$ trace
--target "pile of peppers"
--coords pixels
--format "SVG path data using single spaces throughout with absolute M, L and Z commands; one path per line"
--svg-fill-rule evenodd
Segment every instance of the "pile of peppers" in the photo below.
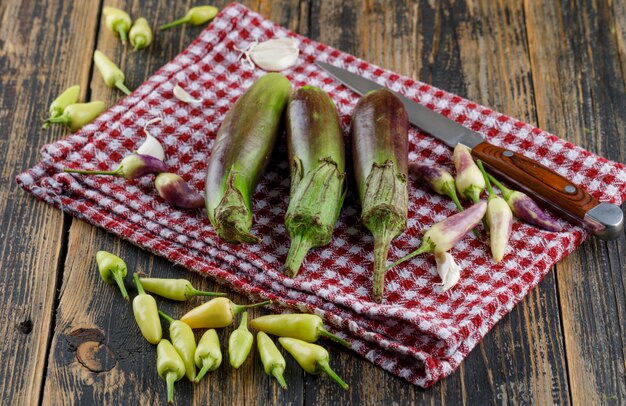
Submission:
M 345 390 L 349 386 L 331 369 L 329 353 L 315 342 L 323 335 L 350 348 L 350 343 L 326 330 L 321 317 L 311 314 L 287 314 L 262 316 L 248 321 L 248 309 L 271 304 L 267 301 L 248 305 L 238 305 L 226 298 L 224 293 L 196 290 L 187 279 L 165 279 L 141 277 L 135 272 L 132 279 L 138 292 L 132 302 L 132 309 L 139 331 L 150 344 L 156 345 L 156 372 L 166 383 L 168 403 L 173 403 L 175 383 L 185 377 L 191 382 L 198 383 L 206 374 L 217 370 L 222 362 L 222 349 L 216 329 L 232 326 L 237 316 L 241 314 L 238 327 L 231 332 L 227 347 L 229 362 L 234 369 L 241 367 L 249 357 L 254 347 L 254 334 L 249 330 L 248 325 L 256 331 L 256 345 L 265 373 L 274 378 L 283 389 L 288 389 L 284 375 L 286 360 L 270 335 L 277 336 L 280 344 L 307 373 L 314 374 L 326 373 Z M 128 271 L 127 266 L 122 258 L 106 251 L 99 251 L 95 257 L 101 278 L 108 284 L 116 284 L 127 301 L 129 296 L 124 281 Z M 156 298 L 149 293 L 175 301 L 185 301 L 197 296 L 210 296 L 214 298 L 189 311 L 178 320 L 158 309 Z M 161 319 L 169 325 L 169 339 L 165 339 Z M 196 343 L 194 329 L 207 329 Z

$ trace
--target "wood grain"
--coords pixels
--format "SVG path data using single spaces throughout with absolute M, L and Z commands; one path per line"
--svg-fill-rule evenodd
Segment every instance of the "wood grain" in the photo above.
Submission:
M 44 131 L 40 127 L 48 112 L 48 104 L 61 91 L 73 84 L 82 84 L 84 98 L 90 64 L 88 58 L 90 45 L 95 39 L 95 31 L 90 23 L 98 11 L 84 2 L 70 2 L 58 5 L 8 0 L 0 3 L 0 135 L 0 217 L 2 222 L 0 248 L 0 305 L 4 310 L 0 318 L 0 333 L 2 337 L 0 348 L 0 382 L 0 404 L 25 404 L 39 400 L 46 369 L 48 345 L 53 326 L 58 264 L 65 251 L 63 240 L 66 232 L 64 217 L 61 212 L 37 201 L 19 189 L 14 180 L 17 174 L 36 163 L 39 158 L 39 147 L 60 138 L 67 132 L 59 127 Z M 66 35 L 74 31 L 83 32 L 81 37 Z

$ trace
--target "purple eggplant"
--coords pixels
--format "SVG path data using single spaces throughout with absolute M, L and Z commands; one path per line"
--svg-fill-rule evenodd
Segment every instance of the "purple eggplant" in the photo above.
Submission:
M 285 271 L 290 277 L 295 277 L 309 249 L 329 244 L 345 196 L 346 186 L 344 143 L 337 110 L 331 98 L 321 89 L 310 86 L 304 86 L 292 94 L 287 109 L 287 139 L 291 172 L 291 188 L 289 205 L 285 219 L 285 225 L 292 241 L 285 264 Z
M 459 200 L 456 191 L 456 184 L 454 179 L 450 172 L 444 167 L 434 164 L 429 164 L 422 162 L 411 162 L 409 165 L 409 172 L 414 173 L 421 182 L 428 185 L 432 190 L 439 194 L 448 196 L 452 199 L 459 211 L 463 211 L 464 209 Z
M 119 176 L 128 179 L 134 179 L 151 174 L 158 174 L 166 171 L 167 168 L 163 161 L 150 155 L 138 154 L 134 153 L 127 156 L 123 159 L 115 170 L 111 171 L 94 171 L 71 169 L 64 169 L 64 172 L 73 173 L 95 175 L 102 175 Z
M 354 172 L 362 208 L 361 221 L 374 235 L 373 299 L 378 302 L 382 301 L 384 290 L 384 281 L 388 252 L 391 242 L 406 229 L 408 206 L 408 117 L 403 104 L 390 90 L 380 89 L 366 94 L 358 102 L 352 116 L 351 138 Z
M 183 178 L 176 174 L 170 173 L 160 173 L 155 179 L 154 183 L 159 195 L 174 206 L 178 208 L 187 209 L 198 209 L 204 207 L 204 197 L 200 193 L 193 191 Z
M 522 192 L 513 190 L 507 188 L 491 175 L 488 175 L 491 182 L 501 190 L 504 199 L 511 209 L 514 215 L 525 222 L 551 232 L 561 232 L 563 227 L 544 210 L 536 204 L 534 200 Z
M 257 80 L 236 102 L 225 117 L 214 142 L 209 162 L 205 188 L 205 201 L 209 219 L 217 234 L 224 240 L 229 242 L 258 243 L 260 238 L 250 233 L 252 222 L 252 207 L 251 198 L 258 180 L 268 163 L 279 131 L 284 110 L 291 92 L 291 84 L 285 77 L 277 73 L 269 73 Z
M 388 266 L 387 269 L 394 267 L 418 255 L 428 252 L 439 253 L 448 251 L 452 248 L 472 229 L 479 224 L 485 214 L 487 207 L 487 202 L 480 201 L 464 211 L 451 216 L 434 225 L 424 233 L 421 244 L 419 248 Z

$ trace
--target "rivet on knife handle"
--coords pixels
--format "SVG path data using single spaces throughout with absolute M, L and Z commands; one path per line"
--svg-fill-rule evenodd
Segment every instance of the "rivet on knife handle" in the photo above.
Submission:
M 553 211 L 561 215 L 572 222 L 586 228 L 600 238 L 607 240 L 617 239 L 623 228 L 623 213 L 619 206 L 600 202 L 581 188 L 555 172 L 533 160 L 524 156 L 486 142 L 482 142 L 472 148 L 472 156 L 483 161 L 492 174 L 505 179 L 516 188 L 524 192 Z

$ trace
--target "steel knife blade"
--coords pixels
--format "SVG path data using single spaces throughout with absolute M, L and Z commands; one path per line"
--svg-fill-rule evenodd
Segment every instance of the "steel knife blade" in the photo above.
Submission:
M 586 228 L 594 235 L 605 240 L 617 239 L 623 230 L 624 214 L 619 206 L 605 202 L 600 202 L 580 187 L 552 170 L 521 154 L 490 144 L 478 133 L 398 93 L 394 92 L 402 101 L 407 111 L 410 123 L 453 148 L 458 144 L 462 144 L 470 148 L 475 159 L 481 159 L 492 174 L 507 182 L 515 188 L 529 195 L 543 205 L 574 223 Z M 336 80 L 360 95 L 386 87 L 376 82 L 349 71 L 321 61 L 315 63 Z

